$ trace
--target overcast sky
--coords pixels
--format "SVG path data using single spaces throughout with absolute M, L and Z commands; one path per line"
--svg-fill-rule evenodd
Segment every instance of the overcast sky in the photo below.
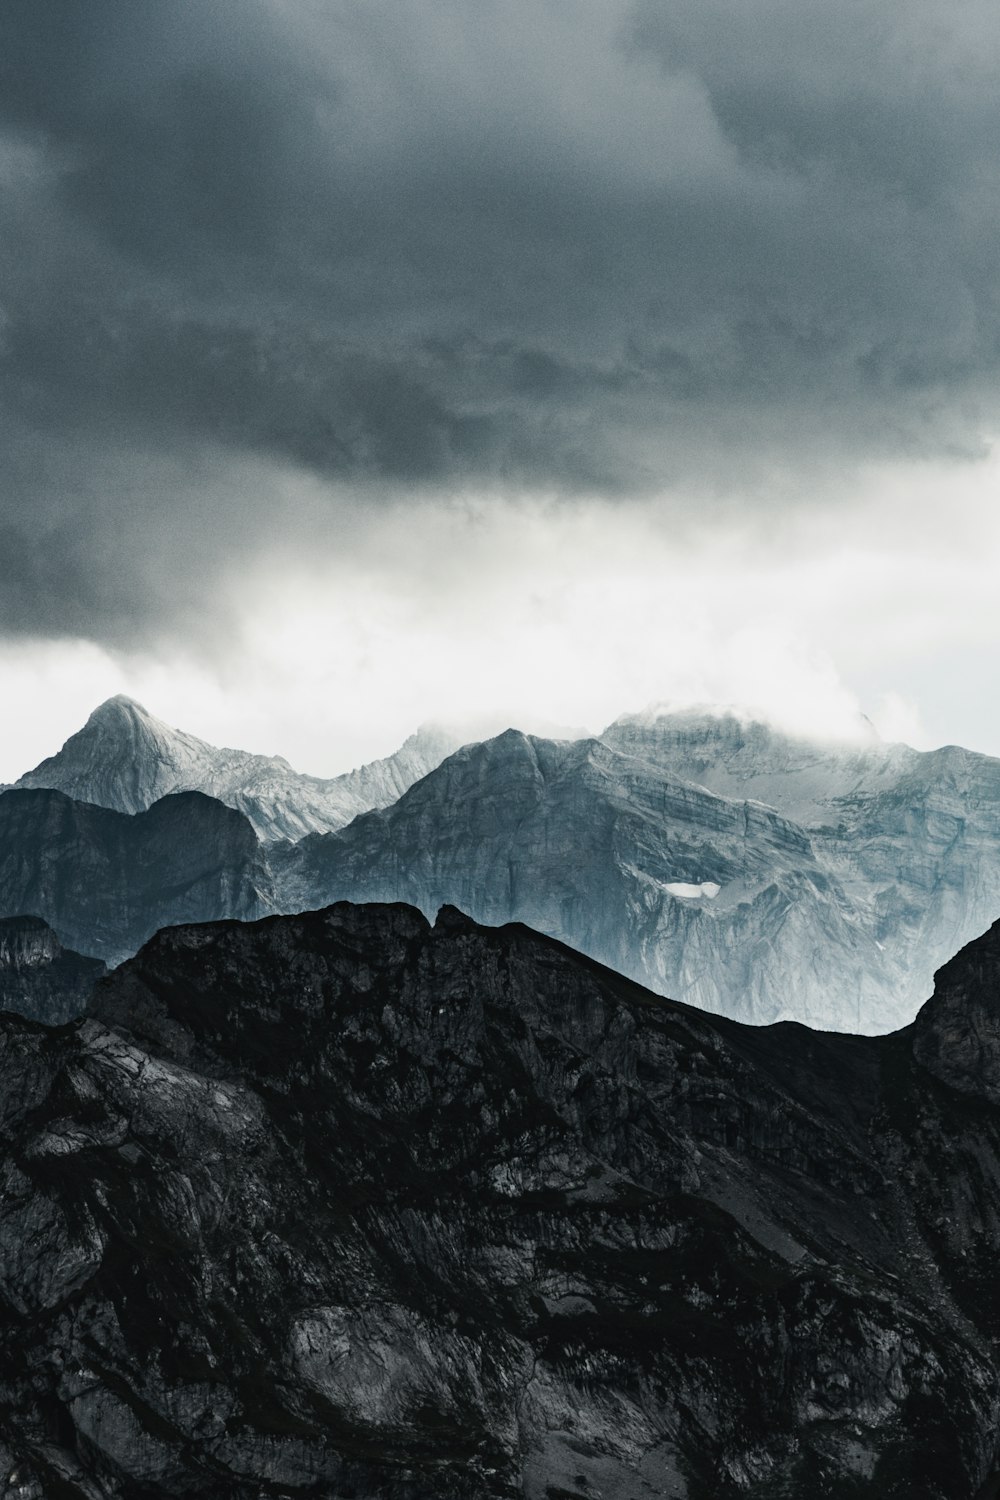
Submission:
M 281 752 L 304 769 L 330 773 L 390 749 L 422 720 L 487 715 L 594 727 L 654 699 L 705 698 L 748 703 L 797 728 L 842 733 L 863 709 L 887 735 L 925 744 L 955 741 L 1000 754 L 998 416 L 1000 360 L 1000 16 L 988 0 L 361 0 L 5 0 L 0 9 L 0 668 L 5 708 L 0 780 L 52 751 L 102 696 L 128 690 L 163 717 L 214 740 Z

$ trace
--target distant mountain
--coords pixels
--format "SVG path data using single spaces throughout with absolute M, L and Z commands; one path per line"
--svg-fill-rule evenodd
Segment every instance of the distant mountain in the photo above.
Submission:
M 599 741 L 552 742 L 512 732 L 459 751 L 387 809 L 360 817 L 342 831 L 274 849 L 271 862 L 278 905 L 288 911 L 342 899 L 409 902 L 429 914 L 450 902 L 489 924 L 517 920 L 570 943 L 633 978 L 710 1010 L 761 1023 L 786 1017 L 845 1030 L 884 1031 L 909 1016 L 892 989 L 893 973 L 874 936 L 862 926 L 852 896 L 820 861 L 804 828 L 761 804 L 726 799 Z
M 924 753 L 903 745 L 885 745 L 872 734 L 867 741 L 826 744 L 789 737 L 764 724 L 732 714 L 651 713 L 619 719 L 605 731 L 604 740 L 617 749 L 730 798 L 758 799 L 800 826 L 832 887 L 844 892 L 860 943 L 877 944 L 885 965 L 879 982 L 893 998 L 897 1025 L 907 1021 L 929 988 L 934 970 L 992 923 L 1000 911 L 1000 760 L 951 745 Z M 826 955 L 819 951 L 814 958 L 821 977 Z M 795 995 L 796 975 L 790 972 L 789 996 Z
M 602 740 L 619 751 L 647 761 L 722 796 L 741 801 L 751 799 L 774 807 L 784 816 L 810 829 L 841 822 L 849 801 L 894 786 L 900 777 L 927 758 L 904 744 L 884 744 L 866 720 L 859 721 L 857 738 L 833 742 L 810 738 L 796 738 L 745 712 L 704 708 L 678 709 L 652 707 L 643 713 L 620 716 L 601 734 Z
M 126 813 L 142 812 L 166 794 L 190 790 L 201 791 L 244 813 L 263 839 L 297 839 L 308 832 L 338 829 L 362 811 L 388 804 L 459 745 L 461 739 L 452 731 L 430 727 L 419 729 L 394 755 L 329 780 L 296 773 L 285 759 L 215 747 L 183 731 L 169 727 L 127 696 L 117 696 L 100 705 L 57 753 L 20 778 L 17 787 L 56 789 L 75 799 Z
M 451 754 L 392 801 L 392 777 L 419 776 L 420 753 L 403 765 L 396 757 L 353 774 L 351 797 L 388 802 L 331 832 L 299 836 L 308 817 L 333 817 L 328 791 L 343 784 L 298 777 L 281 761 L 271 762 L 266 792 L 260 757 L 220 751 L 166 729 L 126 700 L 111 700 L 49 765 L 81 794 L 141 803 L 186 766 L 192 780 L 224 782 L 222 757 L 257 777 L 256 801 L 229 776 L 227 798 L 254 806 L 268 834 L 293 825 L 294 839 L 273 839 L 260 850 L 246 825 L 226 865 L 225 894 L 216 889 L 211 838 L 197 847 L 207 880 L 181 896 L 165 851 L 140 877 L 142 918 L 108 918 L 106 908 L 137 888 L 117 855 L 81 881 L 74 820 L 36 827 L 61 901 L 43 908 L 17 878 L 0 887 L 0 912 L 37 911 L 72 947 L 117 961 L 162 922 L 318 908 L 340 899 L 407 901 L 430 914 L 450 902 L 485 922 L 523 921 L 586 952 L 655 990 L 757 1024 L 788 1018 L 840 1030 L 880 1032 L 910 1021 L 937 967 L 1000 914 L 1000 761 L 953 747 L 927 753 L 869 738 L 835 745 L 797 739 L 738 714 L 653 712 L 619 719 L 598 739 L 555 741 L 510 731 Z M 204 823 L 219 822 L 220 849 L 233 834 L 220 809 Z M 311 786 L 319 799 L 308 813 L 306 793 Z
M 412 908 L 340 906 L 299 917 L 166 930 L 98 987 L 87 1019 L 56 1033 L 0 1015 L 0 1164 L 4 1219 L 0 1255 L 0 1471 L 23 1500 L 168 1500 L 172 1497 L 429 1500 L 980 1500 L 997 1492 L 1000 1319 L 1000 926 L 948 965 L 914 1026 L 888 1037 L 829 1036 L 786 1025 L 755 1030 L 661 999 L 521 925 L 487 930 L 446 908 L 432 929 Z
M 31 913 L 46 920 L 66 946 L 113 964 L 130 955 L 157 929 L 177 922 L 228 917 L 250 919 L 274 909 L 270 894 L 270 876 L 254 831 L 244 815 L 201 793 L 189 792 L 166 796 L 147 811 L 131 816 L 73 800 L 57 791 L 16 789 L 0 793 L 0 915 Z
M 405 900 L 430 913 L 450 901 L 486 922 L 519 920 L 570 943 L 662 993 L 757 1024 L 788 1018 L 840 1030 L 879 1032 L 910 1021 L 938 966 L 1000 913 L 1000 762 L 957 749 L 925 753 L 879 743 L 821 746 L 730 716 L 675 715 L 619 720 L 601 739 L 562 744 L 513 733 L 459 751 L 386 810 L 361 817 L 340 832 L 273 851 L 277 901 L 286 910 L 340 899 Z
M 54 932 L 42 919 L 34 916 L 16 916 L 0 919 L 0 1010 L 9 1010 L 31 1019 L 51 1025 L 64 1023 L 81 1013 L 98 979 L 106 973 L 106 964 L 63 948 Z

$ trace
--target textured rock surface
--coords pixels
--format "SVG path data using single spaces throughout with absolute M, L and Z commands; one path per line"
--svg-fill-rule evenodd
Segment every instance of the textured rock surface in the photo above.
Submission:
M 878 1033 L 909 1022 L 931 986 L 934 971 L 1000 913 L 1000 762 L 953 748 L 926 754 L 877 742 L 827 746 L 793 740 L 736 715 L 650 714 L 617 721 L 600 740 L 557 742 L 511 732 L 458 751 L 388 806 L 331 833 L 254 849 L 245 839 L 227 866 L 244 871 L 261 904 L 247 904 L 239 875 L 229 876 L 232 898 L 208 886 L 177 903 L 172 861 L 159 858 L 169 884 L 151 864 L 144 874 L 145 905 L 157 907 L 132 944 L 90 937 L 91 879 L 78 882 L 78 840 L 69 820 L 48 823 L 46 861 L 69 872 L 61 885 L 66 929 L 18 883 L 0 883 L 0 911 L 39 910 L 75 948 L 118 957 L 164 922 L 321 907 L 337 899 L 413 902 L 429 915 L 450 901 L 484 921 L 520 920 L 562 939 L 662 993 L 756 1024 L 789 1018 L 828 1028 Z M 291 825 L 296 835 L 332 812 L 327 790 L 345 785 L 299 778 L 278 760 L 265 775 L 258 758 L 218 751 L 157 725 L 133 705 L 112 699 L 48 766 L 84 794 L 139 803 L 184 774 L 216 789 L 222 800 L 241 801 L 268 831 Z M 363 768 L 351 783 L 362 802 L 336 803 L 345 819 L 358 805 L 387 801 L 423 767 L 419 756 Z M 252 765 L 259 807 L 232 768 Z
M 57 791 L 10 790 L 0 795 L 0 915 L 29 913 L 43 917 L 67 946 L 114 964 L 132 953 L 154 932 L 168 923 L 226 917 L 253 918 L 271 910 L 270 878 L 253 829 L 242 815 L 197 792 L 167 796 L 146 812 L 132 817 L 93 805 L 75 802 Z
M 73 1018 L 82 1012 L 97 980 L 107 971 L 104 963 L 63 948 L 53 930 L 41 919 L 32 915 L 0 919 L 0 1010 L 8 1010 L 50 1025 L 58 1025 Z
M 18 787 L 58 789 L 74 799 L 131 814 L 145 810 L 165 795 L 186 790 L 201 791 L 244 813 L 262 838 L 300 838 L 304 833 L 337 829 L 365 810 L 389 804 L 454 749 L 460 741 L 445 731 L 427 727 L 409 738 L 396 754 L 335 778 L 323 779 L 297 773 L 284 759 L 219 748 L 163 723 L 129 698 L 118 695 L 99 706 L 82 729 L 68 740 L 60 751 L 20 778 Z
M 788 1016 L 837 1029 L 879 1031 L 898 1023 L 901 1011 L 883 949 L 859 921 L 851 896 L 819 860 L 806 830 L 759 803 L 730 801 L 598 741 L 550 742 L 511 731 L 492 741 L 460 750 L 388 809 L 358 819 L 338 833 L 272 851 L 278 902 L 287 911 L 340 899 L 408 901 L 430 914 L 450 901 L 485 923 L 519 920 L 570 943 L 662 993 L 677 994 L 700 1007 L 763 1023 Z
M 336 834 L 273 852 L 279 901 L 286 911 L 340 899 L 408 900 L 429 914 L 450 900 L 484 921 L 520 920 L 570 943 L 662 993 L 757 1024 L 789 1018 L 832 1029 L 878 1033 L 909 1022 L 931 987 L 935 969 L 1000 912 L 1000 762 L 959 750 L 922 754 L 897 745 L 825 746 L 787 739 L 759 723 L 684 715 L 621 721 L 601 741 L 553 742 L 511 733 L 458 752 L 385 811 L 360 818 Z
M 1000 911 L 1000 760 L 951 745 L 928 753 L 878 742 L 824 745 L 789 738 L 764 725 L 730 715 L 658 714 L 654 712 L 618 721 L 605 732 L 606 742 L 729 797 L 760 799 L 803 828 L 819 864 L 849 899 L 851 920 L 865 941 L 879 945 L 883 966 L 878 982 L 895 998 L 897 1023 L 908 1021 L 929 989 L 934 971 L 990 925 Z M 789 992 L 796 990 L 796 973 L 786 975 Z
M 757 1031 L 664 1001 L 521 926 L 487 931 L 446 910 L 432 931 L 413 909 L 340 907 L 303 917 L 166 931 L 100 985 L 90 1018 L 57 1032 L 0 1016 L 0 1108 L 4 1217 L 0 1246 L 0 1474 L 21 1497 L 153 1500 L 169 1496 L 383 1500 L 583 1499 L 966 1500 L 994 1493 L 997 1476 L 1000 1195 L 1000 1117 L 989 1060 L 980 1085 L 969 1054 L 956 1090 L 941 1068 L 966 1003 L 981 1035 L 998 1033 L 998 934 L 962 957 L 964 975 L 906 1031 L 884 1039 L 822 1035 L 788 1024 Z

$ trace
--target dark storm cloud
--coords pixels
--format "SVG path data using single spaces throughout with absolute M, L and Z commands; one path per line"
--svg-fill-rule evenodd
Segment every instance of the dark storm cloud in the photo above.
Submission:
M 154 629 L 211 577 L 227 548 L 262 546 L 271 523 L 273 466 L 297 466 L 367 499 L 460 486 L 626 494 L 792 467 L 808 459 L 975 451 L 992 422 L 1000 336 L 995 238 L 1000 104 L 995 84 L 1000 26 L 985 3 L 866 6 L 858 0 L 668 0 L 406 0 L 143 0 L 6 0 L 0 10 L 1 397 L 7 446 L 0 532 L 0 625 L 121 635 L 143 617 Z M 240 504 L 224 476 L 227 452 L 239 468 Z

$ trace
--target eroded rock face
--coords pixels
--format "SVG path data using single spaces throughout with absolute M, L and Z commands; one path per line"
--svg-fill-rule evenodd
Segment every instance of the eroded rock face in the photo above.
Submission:
M 911 1030 L 878 1040 L 809 1032 L 792 1024 L 757 1031 L 670 1003 L 521 926 L 485 930 L 447 909 L 433 928 L 412 908 L 342 906 L 301 917 L 167 930 L 100 985 L 89 1018 L 56 1032 L 0 1017 L 0 1309 L 0 1466 L 17 1470 L 21 1495 L 126 1500 L 179 1496 L 452 1500 L 670 1497 L 972 1500 L 997 1467 L 1000 1199 L 1000 1108 L 966 1069 L 960 1091 L 925 1066 L 935 1001 Z M 996 984 L 996 934 L 967 969 Z M 951 989 L 938 1022 L 953 1031 Z
M 763 804 L 728 799 L 675 776 L 670 770 L 597 741 L 553 742 L 511 731 L 456 753 L 385 811 L 369 813 L 338 832 L 271 851 L 277 898 L 284 911 L 322 906 L 334 900 L 405 901 L 432 915 L 442 903 L 454 903 L 482 922 L 522 921 L 582 950 L 660 992 L 755 1024 L 790 1018 L 847 1031 L 887 1031 L 915 1013 L 867 916 L 873 901 L 839 882 L 819 857 L 807 830 Z
M 104 963 L 63 948 L 55 933 L 42 919 L 31 916 L 0 918 L 0 1010 L 11 1010 L 23 1016 L 52 1025 L 64 1023 L 82 1012 L 97 980 L 107 971 Z

